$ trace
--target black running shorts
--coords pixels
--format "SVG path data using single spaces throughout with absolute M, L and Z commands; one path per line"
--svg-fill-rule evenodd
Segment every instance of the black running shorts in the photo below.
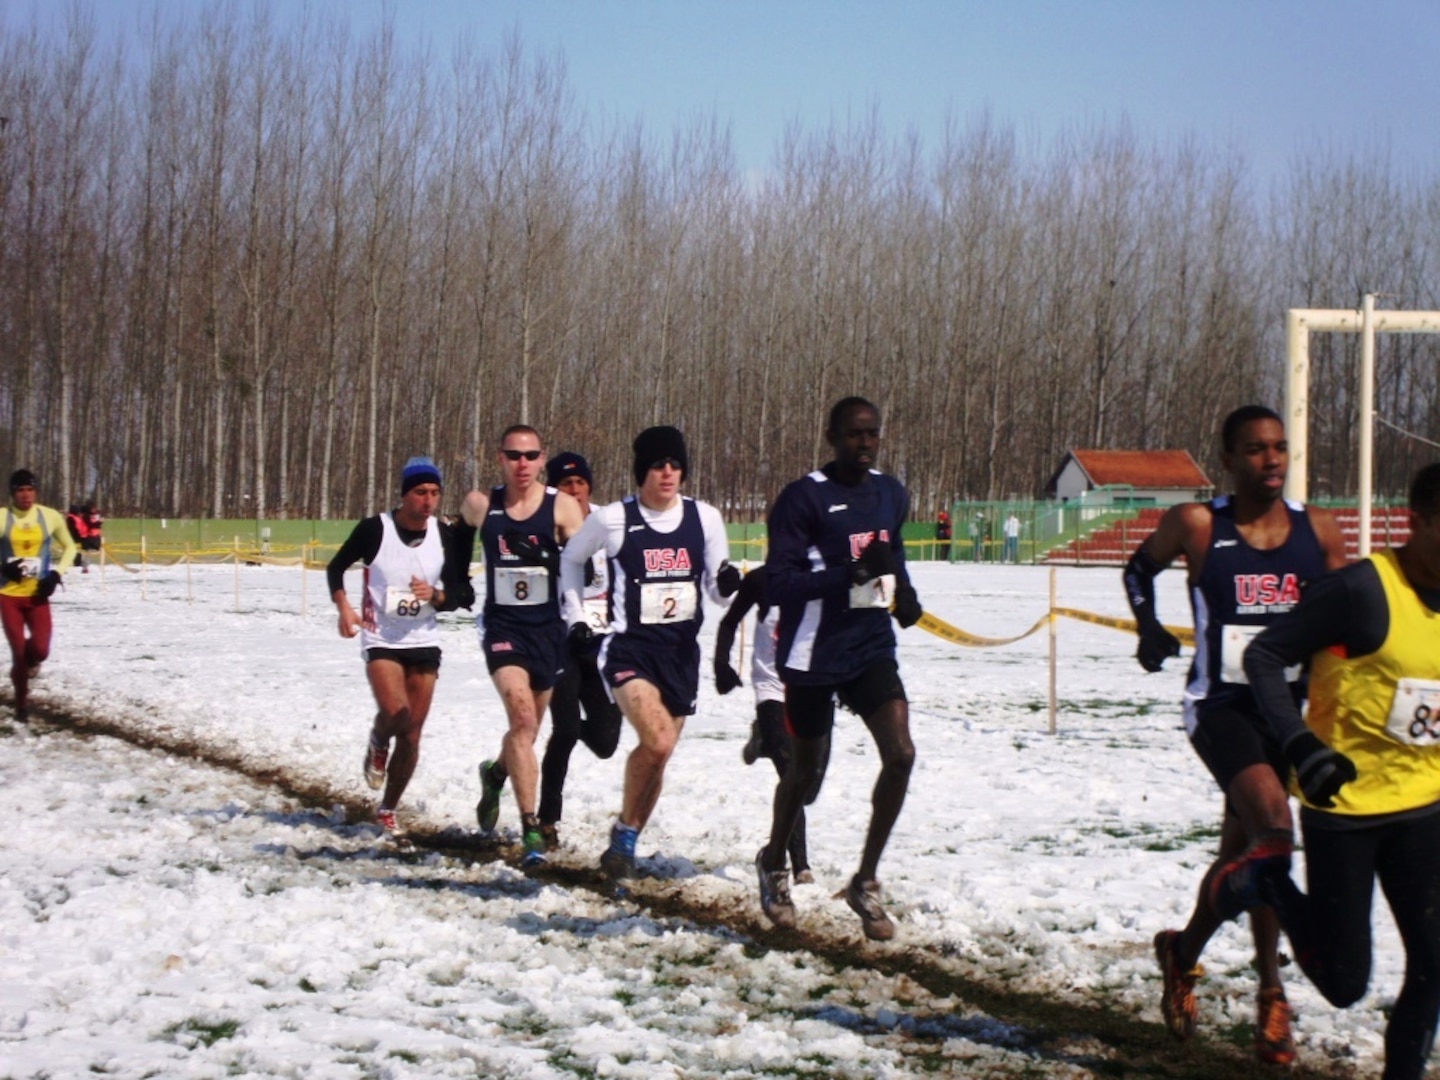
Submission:
M 366 663 L 378 660 L 392 661 L 401 665 L 407 673 L 428 674 L 438 674 L 441 663 L 441 651 L 440 647 L 399 648 L 373 647 L 363 651 L 363 656 Z
M 816 739 L 828 735 L 834 723 L 834 703 L 837 697 L 844 707 L 862 718 L 868 718 L 890 701 L 908 701 L 895 659 L 889 658 L 874 663 L 846 683 L 824 686 L 786 685 L 786 716 L 791 731 L 797 738 Z
M 1226 704 L 1198 710 L 1195 730 L 1191 737 L 1192 745 L 1223 791 L 1227 792 L 1231 783 L 1243 770 L 1257 764 L 1268 764 L 1285 785 L 1291 769 L 1280 744 L 1262 715 L 1255 709 Z

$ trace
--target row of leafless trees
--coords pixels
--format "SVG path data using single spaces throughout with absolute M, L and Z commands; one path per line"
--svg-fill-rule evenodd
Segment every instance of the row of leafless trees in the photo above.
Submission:
M 780 484 L 823 460 L 822 418 L 833 399 L 860 392 L 881 403 L 887 430 L 886 467 L 910 483 L 920 515 L 951 499 L 1037 495 L 1070 447 L 1184 447 L 1213 467 L 1216 423 L 1230 407 L 1255 398 L 1278 403 L 1285 307 L 1357 307 L 1363 291 L 1382 292 L 1382 308 L 1439 308 L 1440 178 L 1400 175 L 1383 154 L 1301 160 L 1262 193 L 1241 156 L 1191 140 L 1154 145 L 1123 124 L 1076 130 L 1033 152 L 988 115 L 954 123 L 935 147 L 888 135 L 875 120 L 782 135 L 763 177 L 742 176 L 719 116 L 672 132 L 596 128 L 573 99 L 561 58 L 530 56 L 514 36 L 490 52 L 460 41 L 444 59 L 399 45 L 393 24 L 358 39 L 341 20 L 279 25 L 268 8 L 212 7 L 191 24 L 159 18 L 125 43 L 103 39 L 83 8 L 56 21 L 0 26 L 0 441 L 12 462 L 37 468 L 49 502 L 95 497 L 113 514 L 352 517 L 386 503 L 405 457 L 427 451 L 443 463 L 452 492 L 495 478 L 492 449 L 504 426 L 522 420 L 592 459 L 601 497 L 629 486 L 629 438 L 649 423 L 676 423 L 691 440 L 692 490 L 741 517 L 758 515 Z M 1381 341 L 1377 490 L 1398 490 L 1440 431 L 1439 343 L 1419 336 Z M 1312 494 L 1354 492 L 1357 341 L 1315 341 Z

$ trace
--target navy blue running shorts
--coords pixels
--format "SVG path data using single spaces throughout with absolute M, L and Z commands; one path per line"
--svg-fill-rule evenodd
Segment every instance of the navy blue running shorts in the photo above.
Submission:
M 567 660 L 567 630 L 562 620 L 557 619 L 542 625 L 509 624 L 498 620 L 487 620 L 480 633 L 482 650 L 490 674 L 505 666 L 520 666 L 529 673 L 531 691 L 539 692 L 554 689 Z
M 601 649 L 600 668 L 613 701 L 614 689 L 637 677 L 657 686 L 663 704 L 673 717 L 694 715 L 698 696 L 700 653 L 698 642 L 687 638 L 669 647 L 658 647 L 652 642 L 638 643 L 624 634 L 612 634 Z

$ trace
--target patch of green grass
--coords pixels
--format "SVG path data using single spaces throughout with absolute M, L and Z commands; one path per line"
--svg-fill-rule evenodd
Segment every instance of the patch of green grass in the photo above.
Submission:
M 616 991 L 613 996 L 615 1000 L 627 1007 L 633 1005 L 638 997 L 631 991 L 622 988 Z
M 191 1018 L 167 1028 L 164 1034 L 175 1041 L 183 1042 L 194 1041 L 210 1047 L 220 1040 L 233 1038 L 240 1027 L 240 1021 L 232 1019 L 207 1021 L 196 1018 Z
M 306 977 L 302 977 L 298 985 L 299 989 L 303 992 L 309 994 L 318 993 L 318 988 Z

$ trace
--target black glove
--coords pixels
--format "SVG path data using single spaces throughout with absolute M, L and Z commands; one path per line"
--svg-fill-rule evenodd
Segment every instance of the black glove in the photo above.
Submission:
M 1285 752 L 1295 769 L 1298 782 L 1307 801 L 1315 806 L 1325 808 L 1333 806 L 1335 796 L 1343 785 L 1357 779 L 1357 771 L 1353 763 L 1344 755 L 1326 746 L 1314 733 L 1307 730 L 1289 738 L 1284 747 Z
M 18 557 L 13 557 L 0 564 L 0 577 L 11 582 L 20 582 L 25 578 L 21 561 Z
M 1137 659 L 1144 670 L 1153 673 L 1161 671 L 1165 660 L 1180 654 L 1181 645 L 1178 639 L 1168 631 L 1158 622 L 1142 622 L 1138 628 L 1139 640 L 1136 655 Z
M 581 655 L 588 651 L 593 644 L 596 635 L 593 629 L 587 622 L 581 621 L 571 625 L 568 632 L 568 645 L 572 654 Z
M 727 662 L 723 660 L 715 660 L 713 668 L 716 687 L 719 694 L 724 695 L 743 685 L 740 677 L 733 667 Z
M 61 584 L 61 575 L 52 569 L 45 576 L 41 578 L 37 586 L 35 594 L 39 599 L 48 599 Z
M 889 543 L 881 540 L 877 537 L 864 548 L 858 560 L 850 563 L 850 576 L 853 584 L 862 585 L 888 574 L 894 574 L 896 570 L 894 555 Z
M 738 569 L 726 561 L 721 566 L 715 578 L 718 591 L 721 597 L 730 597 L 739 590 L 742 580 L 742 576 Z
M 559 548 L 553 538 L 545 534 L 535 540 L 513 528 L 506 531 L 503 536 L 507 549 L 527 564 L 540 567 L 553 574 L 558 573 L 560 554 Z
M 923 615 L 923 610 L 915 590 L 912 586 L 906 583 L 898 583 L 895 592 L 893 616 L 902 628 L 909 628 L 915 625 Z
M 446 583 L 444 590 L 446 597 L 445 610 L 472 609 L 476 599 L 476 594 L 471 580 L 467 577 L 461 581 Z

